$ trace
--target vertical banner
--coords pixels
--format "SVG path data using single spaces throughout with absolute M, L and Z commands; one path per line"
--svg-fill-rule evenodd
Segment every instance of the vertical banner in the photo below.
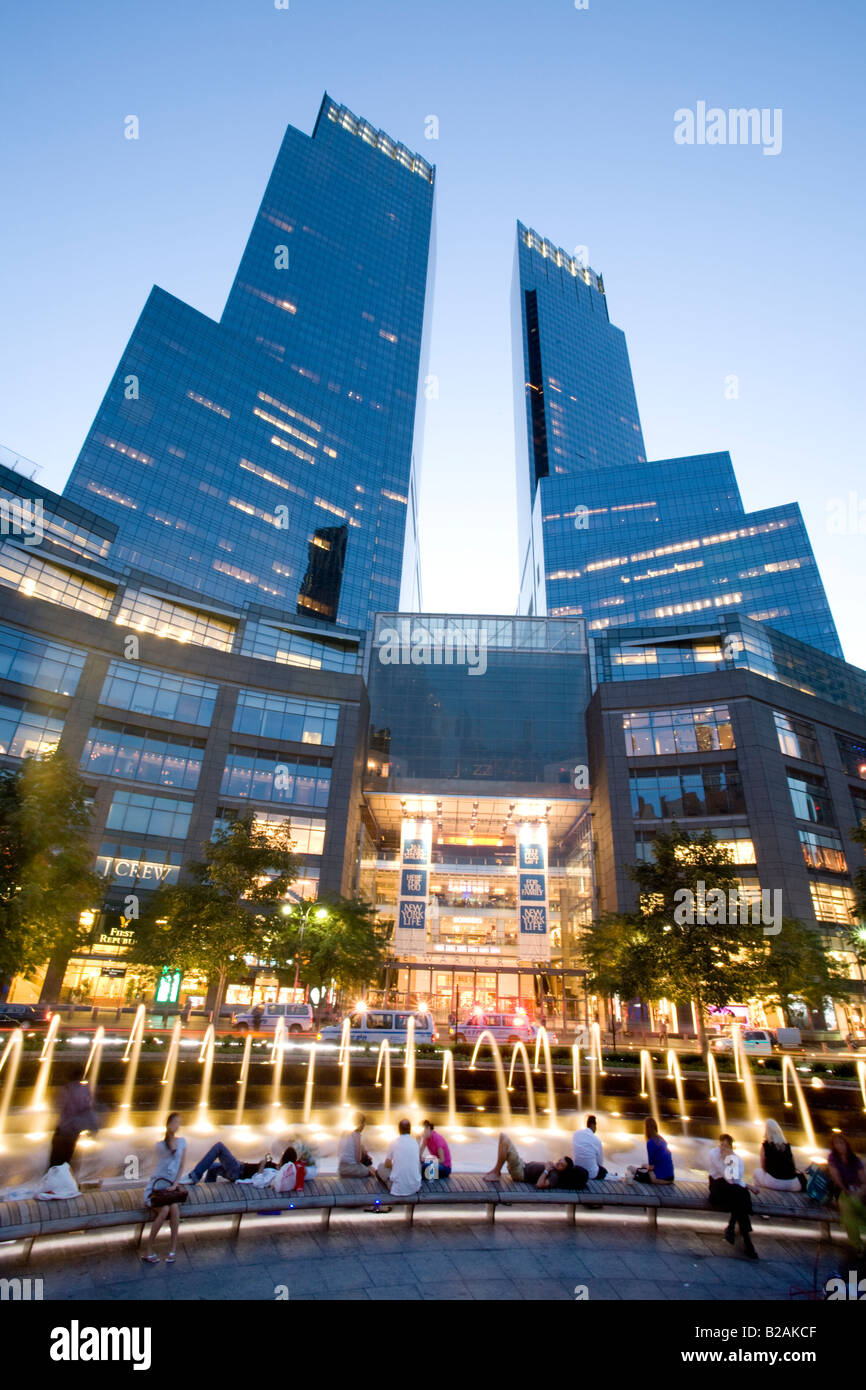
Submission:
M 394 943 L 395 951 L 399 956 L 403 951 L 422 952 L 426 949 L 426 934 L 432 840 L 432 822 L 408 818 L 403 820 L 401 832 L 401 850 L 398 910 Z
M 550 962 L 548 923 L 547 861 L 548 857 L 547 827 L 544 823 L 526 823 L 519 825 L 517 830 L 518 916 L 518 958 L 522 960 Z

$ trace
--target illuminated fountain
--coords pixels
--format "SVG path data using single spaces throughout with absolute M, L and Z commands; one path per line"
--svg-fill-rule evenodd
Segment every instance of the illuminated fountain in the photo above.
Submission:
M 0 1101 L 0 1152 L 4 1152 L 3 1138 L 12 1096 L 16 1083 L 21 1057 L 23 1042 L 23 1031 L 18 1027 L 7 1038 L 0 1060 L 0 1073 L 5 1073 L 5 1078 L 2 1097 Z
M 310 1046 L 308 1058 L 307 1074 L 305 1082 L 303 1113 L 303 1122 L 306 1124 L 310 1123 L 311 1118 L 315 1079 L 316 1052 L 317 1042 L 313 1041 Z
M 280 1093 L 284 1061 L 286 1029 L 284 1020 L 281 1016 L 277 1021 L 270 1061 L 273 1071 L 271 1094 L 271 1120 L 268 1127 L 273 1132 L 277 1133 L 282 1131 L 286 1122 L 281 1110 Z
M 763 1127 L 764 1120 L 748 1055 L 743 1048 L 740 1026 L 735 1022 L 732 1028 L 733 1046 L 737 1079 L 741 1081 L 746 1099 L 749 1112 L 749 1117 L 753 1125 L 757 1127 Z
M 127 1066 L 120 1106 L 120 1115 L 114 1131 L 119 1134 L 132 1132 L 132 1127 L 129 1123 L 129 1115 L 137 1076 L 145 1022 L 145 1006 L 141 1003 L 137 1008 L 132 1026 L 123 1055 L 123 1061 Z
M 405 1104 L 411 1108 L 417 1108 L 415 1098 L 415 1082 L 416 1068 L 415 1045 L 415 1016 L 410 1016 L 407 1021 L 407 1035 L 404 1056 L 405 1094 Z
M 685 1097 L 681 1068 L 676 1053 L 672 1048 L 667 1051 L 667 1077 L 675 1082 L 676 1092 L 680 1109 L 680 1116 L 685 1133 L 689 1120 L 687 1104 Z
M 341 1110 L 349 1109 L 348 1093 L 351 1065 L 350 1037 L 351 1029 L 351 1017 L 348 1016 L 343 1020 L 337 1065 L 342 1069 L 340 1102 Z
M 577 1097 L 578 1108 L 582 1108 L 582 1080 L 580 1066 L 580 1044 L 576 1042 L 572 1046 L 572 1088 L 573 1092 Z
M 656 1090 L 652 1056 L 647 1049 L 640 1049 L 640 1097 L 650 1099 L 652 1116 L 657 1116 L 658 1110 Z
M 515 1064 L 519 1054 L 522 1060 L 530 1124 L 534 1128 L 537 1119 L 533 1080 L 528 1054 L 525 1045 L 520 1041 L 516 1041 L 513 1046 L 508 1079 L 508 1091 L 513 1093 L 513 1080 Z
M 718 1119 L 721 1130 L 725 1131 L 727 1125 L 726 1114 L 717 1065 L 712 1051 L 708 1051 L 706 1059 L 709 1085 L 709 1094 L 708 1099 L 717 1106 Z
M 858 1059 L 856 1065 L 863 1104 L 864 1113 L 866 1111 L 866 1063 L 862 1059 Z
M 215 1042 L 215 1032 L 213 1022 L 207 1027 L 202 1040 L 198 1061 L 203 1066 L 198 1107 L 198 1120 L 192 1131 L 198 1134 L 212 1133 L 213 1127 L 209 1117 L 209 1099 L 211 1078 L 213 1066 Z
M 546 1028 L 542 1026 L 538 1030 L 536 1038 L 534 1071 L 538 1072 L 539 1051 L 543 1048 L 545 1061 L 549 1122 L 549 1127 L 555 1129 L 557 1125 L 557 1113 L 551 1052 L 548 1032 Z
M 449 1096 L 448 1107 L 448 1125 L 454 1127 L 457 1123 L 454 1055 L 452 1049 L 446 1049 L 443 1053 L 443 1065 L 441 1089 L 448 1089 Z
M 85 1079 L 89 1082 L 92 1094 L 95 1094 L 102 1053 L 105 1031 L 103 1026 L 99 1025 L 96 1030 L 90 1048 L 84 1074 Z
M 385 1075 L 384 1092 L 383 1123 L 388 1126 L 391 1122 L 391 1051 L 388 1039 L 383 1039 L 379 1048 L 375 1084 L 377 1088 L 381 1087 L 380 1076 L 384 1059 L 384 1071 Z
M 510 1124 L 512 1118 L 502 1058 L 497 1041 L 489 1029 L 484 1029 L 479 1035 L 474 1047 L 469 1068 L 469 1072 L 477 1070 L 476 1061 L 480 1049 L 485 1040 L 490 1043 L 496 1075 L 499 1107 L 500 1114 L 503 1124 Z
M 50 1020 L 49 1027 L 41 1050 L 39 1070 L 30 1108 L 34 1111 L 42 1111 L 46 1109 L 45 1098 L 57 1036 L 60 1024 L 60 1015 L 55 1013 Z
M 811 1149 L 815 1148 L 816 1140 L 810 1114 L 806 1105 L 804 1092 L 792 1058 L 785 1053 L 782 1058 L 783 1101 L 786 1108 L 791 1108 L 792 1104 L 789 1097 L 788 1077 L 790 1076 L 797 1100 L 802 1128 L 806 1138 L 807 1144 Z
M 241 1062 L 240 1075 L 237 1083 L 239 1087 L 235 1118 L 235 1127 L 242 1130 L 248 1128 L 243 1121 L 251 1057 L 252 1040 L 252 1034 L 247 1030 Z M 312 1049 L 314 1055 L 315 1043 Z

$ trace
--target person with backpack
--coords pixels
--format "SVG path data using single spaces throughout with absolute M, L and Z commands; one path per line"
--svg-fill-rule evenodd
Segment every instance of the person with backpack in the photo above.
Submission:
M 760 1167 L 754 1174 L 753 1183 L 756 1188 L 786 1191 L 800 1191 L 805 1189 L 806 1183 L 805 1177 L 798 1175 L 791 1149 L 779 1124 L 773 1118 L 766 1121 L 764 1140 L 762 1144 L 760 1158 Z

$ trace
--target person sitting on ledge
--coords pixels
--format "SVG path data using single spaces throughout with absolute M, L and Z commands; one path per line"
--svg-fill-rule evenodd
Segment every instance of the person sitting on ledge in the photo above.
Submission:
M 626 1178 L 638 1182 L 671 1185 L 674 1181 L 674 1167 L 672 1155 L 664 1138 L 660 1135 L 657 1122 L 651 1117 L 646 1117 L 644 1124 L 647 1152 L 647 1164 L 640 1167 L 630 1166 L 626 1172 Z
M 384 1161 L 376 1170 L 376 1176 L 388 1189 L 393 1196 L 398 1197 L 412 1196 L 418 1192 L 422 1182 L 419 1143 L 411 1136 L 411 1125 L 409 1119 L 404 1118 L 399 1121 L 397 1138 L 391 1143 Z
M 515 1182 L 527 1183 L 540 1189 L 563 1188 L 578 1190 L 586 1185 L 588 1178 L 586 1169 L 577 1165 L 568 1157 L 546 1162 L 524 1160 L 520 1155 L 511 1137 L 502 1132 L 499 1136 L 496 1161 L 493 1169 L 482 1176 L 485 1181 L 495 1181 L 499 1179 L 503 1165 L 507 1166 L 509 1177 Z
M 433 1123 L 430 1119 L 424 1119 L 422 1127 L 422 1134 L 419 1141 L 421 1153 L 426 1149 L 430 1157 L 438 1162 L 438 1178 L 444 1179 L 450 1176 L 452 1171 L 452 1160 L 449 1146 L 441 1134 L 435 1130 Z
M 798 1175 L 791 1149 L 779 1124 L 774 1119 L 767 1119 L 765 1129 L 765 1135 L 760 1154 L 760 1167 L 754 1174 L 753 1183 L 756 1188 L 786 1191 L 800 1191 L 805 1189 L 806 1181 L 804 1175 Z
M 342 1178 L 370 1177 L 373 1160 L 363 1147 L 362 1134 L 366 1124 L 366 1116 L 358 1111 L 354 1117 L 354 1127 L 352 1131 L 341 1134 L 338 1145 L 338 1176 Z
M 596 1133 L 597 1123 L 595 1114 L 588 1114 L 585 1129 L 577 1130 L 573 1137 L 573 1160 L 575 1165 L 585 1168 L 590 1179 L 604 1179 L 609 1171 L 604 1165 L 603 1146 Z

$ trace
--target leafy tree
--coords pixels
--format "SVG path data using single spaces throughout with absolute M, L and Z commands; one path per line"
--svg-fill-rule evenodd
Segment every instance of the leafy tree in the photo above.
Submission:
M 797 919 L 783 918 L 780 933 L 767 939 L 767 949 L 764 963 L 761 996 L 765 1001 L 780 1007 L 786 1022 L 790 1023 L 790 1005 L 793 998 L 802 998 L 811 1010 L 820 1011 L 826 999 L 847 982 L 847 975 L 833 963 L 820 930 Z
M 317 988 L 321 1000 L 333 980 L 340 990 L 363 989 L 379 976 L 387 955 L 391 925 L 378 922 L 373 905 L 356 899 L 332 898 L 313 903 L 298 904 L 282 921 L 282 925 L 271 941 L 271 951 L 279 959 L 295 958 L 299 963 L 299 978 L 305 985 Z
M 638 908 L 635 912 L 612 915 L 594 926 L 586 946 L 592 986 L 606 993 L 618 993 L 627 998 L 668 998 L 681 1006 L 694 1001 L 701 1050 L 707 1046 L 703 1012 L 711 1005 L 723 1006 L 733 999 L 745 999 L 756 996 L 762 976 L 765 939 L 760 925 L 713 922 L 709 902 L 705 915 L 700 911 L 701 897 L 719 889 L 725 895 L 739 887 L 736 865 L 709 829 L 693 837 L 673 823 L 669 832 L 661 832 L 653 839 L 653 860 L 630 866 L 628 871 L 638 886 Z M 690 920 L 682 910 L 681 890 L 689 890 L 696 909 Z
M 30 975 L 56 952 L 70 951 L 84 942 L 89 930 L 79 924 L 81 913 L 100 904 L 105 883 L 92 871 L 93 852 L 89 842 L 90 812 L 86 802 L 86 789 L 79 773 L 59 748 L 45 755 L 26 757 L 19 768 L 0 770 L 0 983 L 5 987 L 16 973 Z
M 217 988 L 214 1018 L 218 1019 L 229 975 L 240 972 L 243 959 L 247 954 L 263 959 L 272 959 L 271 941 L 279 932 L 279 907 L 298 871 L 289 829 L 265 829 L 255 823 L 251 809 L 220 830 L 203 847 L 203 858 L 185 865 L 186 882 L 159 888 L 143 909 L 128 959 L 149 966 L 202 971 Z

